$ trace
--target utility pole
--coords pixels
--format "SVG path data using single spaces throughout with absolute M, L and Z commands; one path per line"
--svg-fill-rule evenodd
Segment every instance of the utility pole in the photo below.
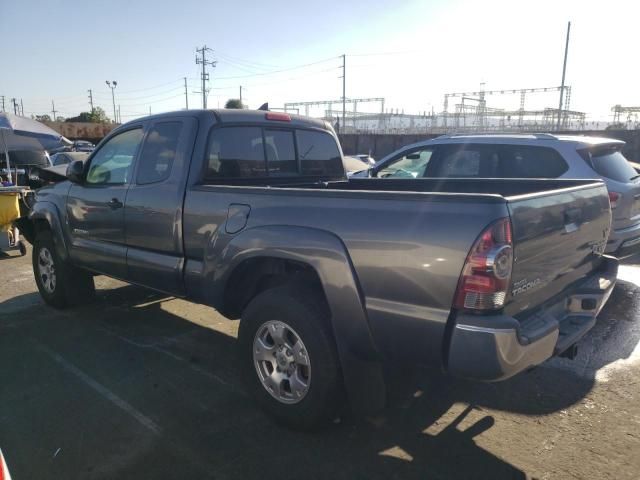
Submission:
M 94 105 L 93 100 L 92 89 L 90 89 L 88 90 L 89 96 L 89 101 L 91 109 L 91 112 L 93 115 L 94 111 Z
M 344 133 L 345 125 L 346 101 L 346 56 L 344 53 L 342 56 L 343 63 L 342 61 L 342 68 L 343 72 L 342 79 L 342 126 L 341 124 L 342 130 L 340 133 Z
M 209 79 L 209 75 L 206 71 L 206 66 L 209 65 L 214 69 L 218 61 L 211 61 L 207 60 L 206 55 L 207 51 L 213 52 L 213 50 L 204 45 L 201 49 L 196 49 L 196 53 L 201 55 L 201 57 L 196 56 L 196 64 L 202 65 L 201 79 L 202 97 L 202 101 L 203 109 L 207 109 L 207 94 L 206 83 Z
M 121 119 L 120 104 L 119 106 L 118 104 L 117 117 L 117 122 L 122 124 Z
M 24 112 L 23 103 L 22 97 L 20 100 L 20 106 L 21 116 L 24 116 Z
M 567 60 L 569 42 L 571 22 L 569 20 L 567 27 L 566 39 L 564 57 L 562 76 L 562 81 L 560 91 L 560 95 L 558 112 L 557 125 L 557 130 L 560 130 L 561 126 L 562 111 L 563 105 L 563 97 L 565 86 L 565 80 Z
M 115 81 L 106 81 L 106 83 L 111 90 L 112 94 L 113 109 L 114 115 L 114 123 L 118 123 L 117 120 L 118 114 L 117 116 L 115 101 L 114 91 L 117 86 L 117 81 L 113 80 Z
M 15 97 L 11 99 L 13 105 L 14 113 L 16 116 L 18 113 L 17 108 L 17 100 Z
M 52 115 L 53 113 L 52 121 L 54 121 L 55 122 L 57 117 L 56 115 L 57 111 L 56 111 L 54 102 L 52 99 Z
M 188 100 L 187 81 L 187 77 L 184 77 L 185 98 L 185 107 L 187 111 L 189 108 L 188 104 Z
M 1 96 L 0 96 L 2 104 L 2 112 L 5 112 L 5 96 L 3 95 Z
M 151 106 L 149 106 L 149 116 L 151 116 L 152 115 Z
M 242 87 L 240 84 L 239 89 L 239 97 L 240 103 L 242 106 Z

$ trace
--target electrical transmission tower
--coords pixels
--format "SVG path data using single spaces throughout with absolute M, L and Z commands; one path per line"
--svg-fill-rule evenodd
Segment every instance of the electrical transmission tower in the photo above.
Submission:
M 201 78 L 201 92 L 195 92 L 202 94 L 202 101 L 203 109 L 207 109 L 207 98 L 208 90 L 206 87 L 206 83 L 209 79 L 209 74 L 205 71 L 208 64 L 214 69 L 218 61 L 212 61 L 208 60 L 206 56 L 207 52 L 212 52 L 214 51 L 205 45 L 201 48 L 196 50 L 196 64 L 202 65 Z

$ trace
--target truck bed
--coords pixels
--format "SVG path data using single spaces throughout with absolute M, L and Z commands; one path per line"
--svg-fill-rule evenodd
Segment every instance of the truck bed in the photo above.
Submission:
M 513 224 L 515 260 L 512 281 L 521 284 L 535 283 L 535 287 L 508 300 L 505 308 L 510 314 L 523 313 L 598 267 L 600 260 L 594 245 L 602 240 L 609 227 L 609 206 L 605 185 L 599 181 L 569 180 L 421 179 L 413 180 L 353 179 L 335 182 L 306 183 L 280 179 L 261 185 L 196 185 L 186 193 L 184 220 L 187 286 L 202 279 L 200 258 L 218 258 L 233 237 L 222 231 L 232 216 L 230 205 L 247 209 L 246 229 L 237 235 L 276 225 L 330 232 L 344 244 L 361 287 L 372 332 L 392 357 L 419 358 L 424 363 L 439 362 L 445 325 L 450 314 L 456 285 L 467 254 L 481 231 L 498 218 L 510 217 Z M 405 342 L 407 333 L 423 337 L 423 342 Z M 576 231 L 568 235 L 565 230 L 567 223 L 577 223 Z M 302 241 L 292 234 L 289 240 L 293 246 Z M 225 212 L 225 217 L 212 218 L 211 212 Z M 554 246 L 553 255 L 544 255 Z M 567 210 L 575 217 L 566 218 Z
M 561 190 L 581 188 L 587 185 L 602 183 L 597 180 L 563 180 L 531 179 L 475 179 L 467 178 L 454 179 L 448 178 L 438 179 L 428 178 L 411 180 L 403 179 L 363 179 L 351 179 L 345 182 L 332 182 L 328 187 L 332 189 L 361 190 L 388 191 L 410 191 L 428 193 L 470 194 L 497 195 L 507 198 L 525 195 L 542 195 Z

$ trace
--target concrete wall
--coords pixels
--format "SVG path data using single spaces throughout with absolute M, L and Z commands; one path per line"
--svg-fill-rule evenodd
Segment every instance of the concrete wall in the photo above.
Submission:
M 97 143 L 118 125 L 110 124 L 105 124 L 78 122 L 43 122 L 48 126 L 67 138 L 74 140 L 86 140 Z
M 419 141 L 426 140 L 439 136 L 435 134 L 412 135 L 390 134 L 344 134 L 340 136 L 342 148 L 345 155 L 360 154 L 365 154 L 369 153 L 377 160 L 378 160 L 402 147 Z M 624 150 L 625 155 L 630 161 L 640 162 L 640 130 L 607 130 L 605 131 L 586 131 L 560 132 L 565 134 L 598 136 L 612 138 L 622 140 L 626 142 Z

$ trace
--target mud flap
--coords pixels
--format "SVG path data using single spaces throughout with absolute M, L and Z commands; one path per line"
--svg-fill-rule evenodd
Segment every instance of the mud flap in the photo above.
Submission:
M 373 414 L 384 408 L 386 401 L 386 388 L 382 365 L 380 361 L 376 360 L 365 360 L 353 353 L 347 348 L 339 342 L 338 349 L 341 362 L 345 388 L 351 409 L 355 417 L 360 417 Z
M 28 242 L 32 244 L 35 239 L 35 231 L 33 223 L 28 217 L 21 217 L 17 219 L 12 223 L 20 230 L 20 232 L 22 235 Z

